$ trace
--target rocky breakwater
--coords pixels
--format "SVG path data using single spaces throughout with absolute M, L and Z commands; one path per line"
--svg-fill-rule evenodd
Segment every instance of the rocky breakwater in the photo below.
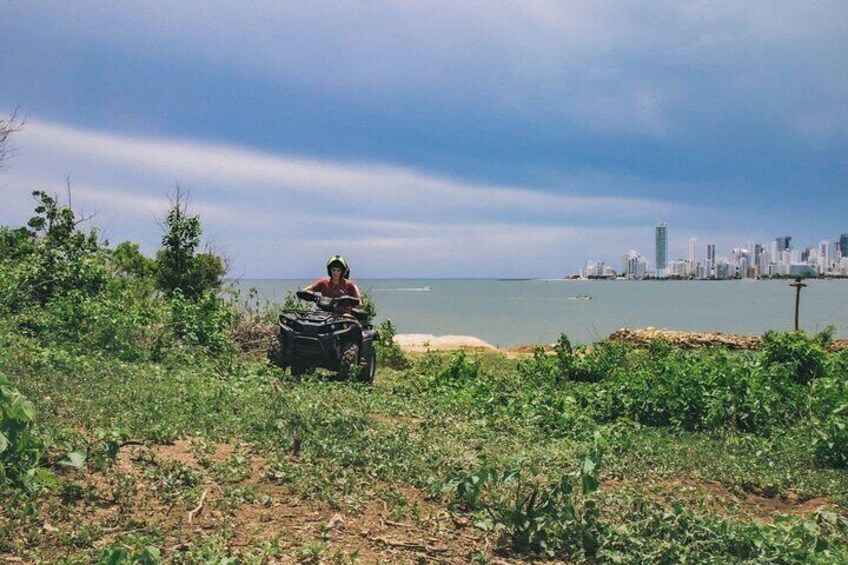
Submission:
M 641 329 L 622 328 L 614 332 L 607 338 L 611 341 L 639 345 L 647 345 L 654 341 L 661 340 L 681 348 L 724 347 L 731 349 L 756 349 L 762 344 L 761 336 L 750 335 L 728 334 L 721 332 L 687 332 L 649 327 Z M 829 349 L 836 350 L 848 349 L 848 340 L 835 340 L 829 344 Z

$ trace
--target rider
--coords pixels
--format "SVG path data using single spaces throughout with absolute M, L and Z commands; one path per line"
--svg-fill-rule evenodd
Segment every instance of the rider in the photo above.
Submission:
M 321 293 L 323 296 L 331 298 L 338 298 L 342 296 L 349 296 L 359 299 L 361 298 L 359 290 L 354 282 L 348 279 L 350 275 L 350 269 L 345 259 L 340 255 L 334 255 L 327 260 L 327 269 L 328 277 L 319 279 L 310 284 L 305 290 Z M 350 307 L 337 307 L 337 312 L 349 313 L 351 309 Z

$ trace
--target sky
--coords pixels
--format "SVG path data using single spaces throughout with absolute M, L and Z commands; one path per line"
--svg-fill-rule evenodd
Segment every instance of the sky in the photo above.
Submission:
M 631 248 L 654 260 L 654 225 L 668 222 L 670 258 L 686 257 L 689 237 L 696 237 L 699 260 L 709 242 L 724 256 L 733 248 L 790 234 L 796 246 L 810 246 L 848 230 L 848 1 L 750 1 L 533 1 L 205 2 L 4 1 L 0 3 L 0 115 L 25 118 L 24 129 L 10 138 L 0 177 L 0 225 L 22 226 L 33 213 L 32 190 L 44 189 L 70 201 L 112 244 L 131 239 L 152 256 L 162 237 L 161 223 L 176 185 L 190 194 L 190 211 L 201 217 L 206 245 L 228 258 L 231 276 L 245 278 L 308 278 L 321 275 L 326 257 L 339 253 L 348 257 L 354 278 L 437 277 L 557 277 L 577 272 L 585 260 L 603 260 L 615 267 Z

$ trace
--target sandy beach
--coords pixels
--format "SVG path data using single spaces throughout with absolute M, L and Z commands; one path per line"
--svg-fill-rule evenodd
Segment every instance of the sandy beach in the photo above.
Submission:
M 442 351 L 448 350 L 471 349 L 496 349 L 494 346 L 476 337 L 461 335 L 451 335 L 437 336 L 430 334 L 413 334 L 399 334 L 395 335 L 394 340 L 404 351 L 411 352 Z

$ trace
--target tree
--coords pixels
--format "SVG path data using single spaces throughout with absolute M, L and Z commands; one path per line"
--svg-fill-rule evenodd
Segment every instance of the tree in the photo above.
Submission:
M 156 255 L 156 278 L 157 288 L 169 295 L 179 289 L 186 298 L 197 299 L 207 291 L 220 287 L 222 277 L 226 271 L 224 261 L 218 256 L 212 253 L 196 253 L 202 231 L 199 217 L 188 215 L 188 199 L 178 186 L 164 223 L 165 233 L 162 240 L 162 246 Z
M 6 143 L 10 135 L 21 130 L 23 126 L 23 121 L 18 119 L 15 111 L 7 120 L 7 118 L 0 116 L 0 168 L 2 168 L 5 158 L 8 155 Z
M 139 249 L 139 245 L 128 241 L 124 241 L 116 246 L 116 248 L 111 252 L 110 263 L 115 272 L 121 275 L 145 278 L 155 273 L 155 264 L 153 260 L 149 259 L 142 254 Z

